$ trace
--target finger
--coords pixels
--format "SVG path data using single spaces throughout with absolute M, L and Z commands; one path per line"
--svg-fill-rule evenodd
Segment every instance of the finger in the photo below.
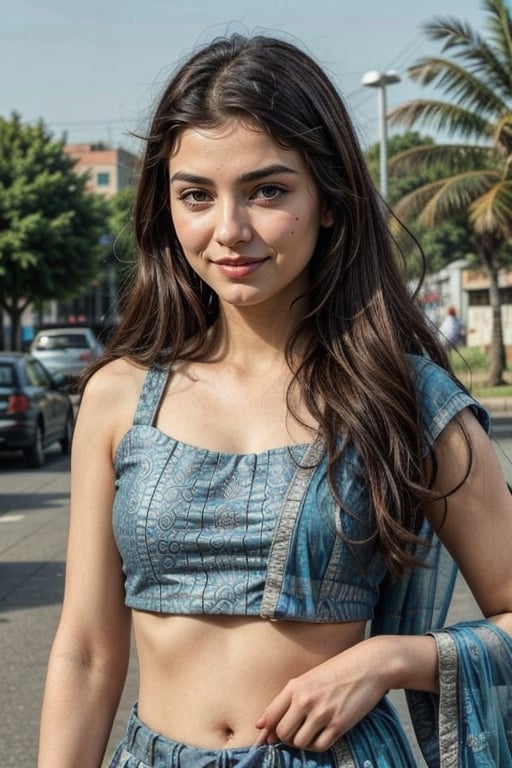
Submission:
M 280 692 L 266 708 L 255 724 L 258 729 L 267 729 L 269 732 L 275 730 L 275 728 L 287 711 L 291 703 L 290 696 L 285 692 Z
M 319 729 L 314 737 L 308 742 L 306 735 L 305 739 L 305 743 L 300 745 L 296 744 L 297 747 L 316 752 L 324 752 L 330 749 L 336 741 L 343 737 L 348 730 L 336 728 L 329 722 L 324 729 Z
M 293 745 L 295 745 L 297 736 L 301 731 L 303 729 L 306 717 L 303 712 L 298 711 L 294 713 L 288 710 L 275 727 L 275 731 L 280 741 Z
M 333 745 L 341 736 L 330 729 L 324 729 L 318 733 L 308 748 L 309 750 L 317 752 L 324 752 L 331 748 Z
M 328 739 L 326 727 L 328 724 L 321 724 L 313 718 L 306 717 L 299 728 L 289 737 L 289 743 L 298 748 L 305 749 L 309 749 L 317 751 L 321 751 L 320 744 L 327 743 Z
M 268 743 L 268 738 L 269 734 L 267 729 L 263 728 L 257 736 L 254 742 L 252 743 L 251 748 L 255 748 L 264 745 Z

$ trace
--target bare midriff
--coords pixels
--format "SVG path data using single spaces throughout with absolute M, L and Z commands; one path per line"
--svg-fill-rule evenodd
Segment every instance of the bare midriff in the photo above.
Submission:
M 364 639 L 365 622 L 317 624 L 285 621 L 268 621 L 257 618 L 239 617 L 171 616 L 134 611 L 134 630 L 138 653 L 140 682 L 138 711 L 140 719 L 150 728 L 171 739 L 194 746 L 217 749 L 252 745 L 261 733 L 254 725 L 267 706 L 291 678 L 296 677 Z

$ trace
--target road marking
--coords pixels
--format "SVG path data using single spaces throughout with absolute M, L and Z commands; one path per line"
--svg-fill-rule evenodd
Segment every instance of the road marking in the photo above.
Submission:
M 23 519 L 24 519 L 25 515 L 21 514 L 13 514 L 9 515 L 7 514 L 5 515 L 0 515 L 0 523 L 6 523 L 17 522 Z

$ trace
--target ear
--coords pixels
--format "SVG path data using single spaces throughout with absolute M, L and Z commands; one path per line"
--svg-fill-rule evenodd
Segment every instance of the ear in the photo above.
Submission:
M 322 227 L 329 228 L 334 225 L 334 214 L 331 208 L 328 207 L 325 203 L 322 208 L 320 220 L 320 224 Z

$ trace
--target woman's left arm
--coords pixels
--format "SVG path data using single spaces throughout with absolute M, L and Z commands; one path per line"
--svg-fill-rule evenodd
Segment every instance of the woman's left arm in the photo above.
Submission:
M 466 409 L 444 429 L 435 444 L 437 467 L 434 491 L 448 495 L 446 504 L 441 501 L 431 503 L 426 513 L 433 527 L 457 563 L 475 597 L 484 616 L 512 636 L 512 499 L 491 441 L 470 410 Z M 439 685 L 437 643 L 432 635 L 411 636 L 378 635 L 369 638 L 288 683 L 278 696 L 271 702 L 256 724 L 262 731 L 261 741 L 282 740 L 297 747 L 321 751 L 327 749 L 371 710 L 389 689 L 405 689 L 437 693 Z
M 466 409 L 443 430 L 435 444 L 437 475 L 434 490 L 443 493 L 449 493 L 446 505 L 440 501 L 430 505 L 427 515 L 434 529 L 458 565 L 484 616 L 512 636 L 512 499 L 493 444 L 470 410 Z

